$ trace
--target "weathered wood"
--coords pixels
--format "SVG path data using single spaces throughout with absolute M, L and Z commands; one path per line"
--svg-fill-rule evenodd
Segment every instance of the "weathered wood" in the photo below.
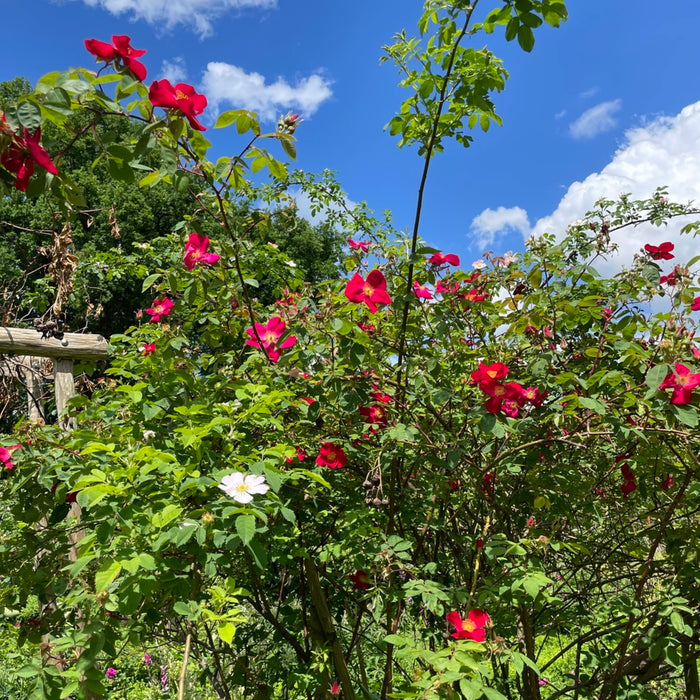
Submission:
M 59 423 L 62 428 L 68 430 L 75 429 L 74 420 L 65 418 L 63 414 L 66 408 L 68 401 L 76 395 L 75 383 L 73 372 L 73 359 L 56 358 L 54 361 L 54 380 L 56 407 Z
M 42 375 L 40 369 L 40 358 L 21 356 L 22 363 L 20 369 L 23 377 L 27 395 L 27 414 L 29 422 L 38 423 L 44 423 L 45 421 L 42 397 Z
M 0 354 L 7 353 L 57 358 L 96 360 L 109 358 L 107 339 L 100 335 L 92 334 L 66 333 L 60 341 L 55 338 L 43 338 L 39 332 L 33 329 L 23 329 L 7 327 L 0 327 Z
M 0 376 L 10 377 L 20 382 L 24 385 L 27 396 L 27 416 L 30 421 L 36 423 L 43 423 L 45 419 L 43 404 L 43 392 L 42 388 L 43 382 L 47 378 L 41 368 L 41 358 L 17 355 L 13 357 L 0 357 Z

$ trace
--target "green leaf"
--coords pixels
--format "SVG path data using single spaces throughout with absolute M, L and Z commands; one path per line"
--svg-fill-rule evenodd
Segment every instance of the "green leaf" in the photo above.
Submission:
M 243 543 L 247 545 L 254 537 L 256 528 L 256 520 L 254 516 L 250 515 L 241 515 L 236 518 L 235 524 L 236 530 Z
M 41 673 L 41 668 L 35 665 L 26 665 L 17 670 L 12 674 L 22 678 L 34 678 L 38 677 Z
M 95 588 L 98 593 L 105 590 L 118 576 L 122 569 L 121 563 L 113 560 L 108 560 L 102 564 L 95 575 Z
M 520 24 L 518 18 L 514 16 L 509 21 L 506 27 L 505 33 L 505 37 L 507 41 L 511 41 L 518 35 L 518 31 Z
M 162 277 L 161 273 L 153 273 L 144 280 L 142 284 L 142 292 L 146 291 L 152 286 Z
M 578 400 L 579 405 L 601 415 L 606 415 L 607 411 L 606 405 L 596 399 L 594 399 L 587 397 L 579 397 Z
M 17 116 L 21 125 L 25 127 L 32 134 L 40 127 L 42 122 L 41 117 L 41 109 L 37 104 L 31 101 L 25 101 L 20 104 L 17 109 Z
M 668 364 L 660 364 L 651 368 L 647 373 L 645 378 L 645 382 L 648 387 L 653 390 L 658 390 L 660 385 L 671 370 Z
M 675 611 L 670 614 L 670 620 L 671 624 L 674 628 L 679 634 L 685 634 L 685 625 L 682 617 L 680 613 Z
M 66 698 L 75 693 L 79 690 L 79 681 L 73 681 L 66 685 L 62 690 L 59 697 L 62 699 Z
M 297 156 L 297 152 L 295 143 L 293 138 L 287 135 L 280 135 L 280 141 L 283 148 L 288 157 L 295 161 Z
M 179 517 L 183 509 L 173 504 L 168 504 L 159 512 L 157 512 L 152 516 L 151 521 L 152 525 L 157 528 L 161 528 Z
M 535 42 L 534 34 L 531 28 L 524 24 L 520 24 L 517 35 L 519 44 L 522 49 L 527 52 L 531 52 L 534 46 Z
M 225 622 L 217 625 L 217 632 L 219 636 L 225 643 L 230 644 L 232 643 L 236 628 L 234 624 L 230 622 Z
M 673 405 L 671 407 L 673 412 L 682 423 L 690 427 L 696 427 L 698 424 L 698 412 L 693 406 Z

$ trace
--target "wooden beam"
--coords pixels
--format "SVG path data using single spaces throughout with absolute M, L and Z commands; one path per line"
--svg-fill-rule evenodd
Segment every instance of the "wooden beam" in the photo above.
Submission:
M 7 327 L 0 327 L 0 354 L 7 353 L 78 360 L 82 359 L 89 360 L 107 359 L 109 357 L 108 344 L 104 336 L 93 334 L 65 333 L 61 341 L 54 338 L 43 338 L 39 332 L 33 329 L 23 329 Z

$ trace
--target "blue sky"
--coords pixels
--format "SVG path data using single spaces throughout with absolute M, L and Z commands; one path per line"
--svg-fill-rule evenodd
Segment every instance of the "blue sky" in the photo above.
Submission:
M 681 0 L 569 0 L 570 20 L 558 29 L 540 27 L 534 51 L 529 55 L 495 35 L 477 35 L 476 47 L 487 45 L 504 61 L 511 76 L 505 91 L 494 98 L 505 126 L 475 133 L 475 144 L 467 150 L 455 143 L 434 159 L 426 197 L 422 235 L 431 245 L 461 255 L 465 267 L 489 248 L 497 253 L 522 249 L 525 236 L 547 229 L 557 232 L 584 213 L 596 198 L 627 192 L 647 197 L 657 185 L 667 184 L 678 200 L 700 199 L 700 44 L 694 35 L 700 23 L 700 2 Z M 357 0 L 353 3 L 313 0 L 27 0 L 3 6 L 3 40 L 0 50 L 0 80 L 22 75 L 34 82 L 45 72 L 77 65 L 95 66 L 82 41 L 88 37 L 109 41 L 112 34 L 129 34 L 135 47 L 149 50 L 143 59 L 149 70 L 147 82 L 165 76 L 193 84 L 211 100 L 203 121 L 212 124 L 218 111 L 246 106 L 272 118 L 287 110 L 300 111 L 305 120 L 298 130 L 298 166 L 308 171 L 335 170 L 351 201 L 365 200 L 374 211 L 390 209 L 398 230 L 411 226 L 421 164 L 413 149 L 397 150 L 396 140 L 383 130 L 405 96 L 396 86 L 398 75 L 392 64 L 380 65 L 381 48 L 402 28 L 414 34 L 422 3 L 410 0 Z M 673 233 L 642 232 L 621 242 L 625 260 L 645 242 L 673 238 Z M 233 152 L 240 146 L 233 134 L 208 130 L 217 155 Z M 699 246 L 691 240 L 680 245 L 689 256 Z M 498 0 L 480 0 L 485 9 L 499 5 Z

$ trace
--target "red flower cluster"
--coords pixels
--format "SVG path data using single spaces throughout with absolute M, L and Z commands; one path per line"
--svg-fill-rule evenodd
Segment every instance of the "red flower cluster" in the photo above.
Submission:
M 30 134 L 26 127 L 24 127 L 24 138 L 14 134 L 9 127 L 4 124 L 5 120 L 4 115 L 0 115 L 4 132 L 11 134 L 12 139 L 8 147 L 0 155 L 0 162 L 5 169 L 16 176 L 15 183 L 16 189 L 22 192 L 26 191 L 29 180 L 34 172 L 34 166 L 37 165 L 53 175 L 58 175 L 57 170 L 46 150 L 40 145 L 41 129 L 37 128 L 34 134 Z
M 675 286 L 683 277 L 688 275 L 688 270 L 676 265 L 672 271 L 672 272 L 666 275 L 662 275 L 659 280 L 660 284 L 666 284 L 669 286 Z
M 284 320 L 278 316 L 274 316 L 265 325 L 256 323 L 255 330 L 252 328 L 245 329 L 250 337 L 244 344 L 260 348 L 264 350 L 271 362 L 277 363 L 280 356 L 280 350 L 291 347 L 295 344 L 297 340 L 296 336 L 288 336 L 281 344 L 277 344 L 286 331 L 286 324 Z
M 357 570 L 355 573 L 348 576 L 353 583 L 353 590 L 368 590 L 371 586 L 367 573 L 363 570 Z
M 184 264 L 187 269 L 191 271 L 198 263 L 209 264 L 215 264 L 220 258 L 220 254 L 210 253 L 206 253 L 211 239 L 193 232 L 190 235 L 185 248 Z
M 427 285 L 421 285 L 417 280 L 413 280 L 413 291 L 418 298 L 431 299 L 434 297 Z
M 315 461 L 318 466 L 324 466 L 332 469 L 344 467 L 347 462 L 347 457 L 342 448 L 327 440 L 321 447 L 320 452 Z
M 144 65 L 136 59 L 145 54 L 147 50 L 137 50 L 130 46 L 130 37 L 125 35 L 113 35 L 111 44 L 94 39 L 85 40 L 85 45 L 88 51 L 99 59 L 107 62 L 114 61 L 122 65 L 132 73 L 139 81 L 145 80 L 147 71 Z
M 303 462 L 307 457 L 307 453 L 299 447 L 296 447 L 295 450 L 296 450 L 295 457 L 287 457 L 286 460 L 287 463 L 292 463 L 296 457 L 299 462 Z
M 693 300 L 691 304 L 691 310 L 696 311 L 700 310 L 700 296 L 696 296 Z
M 535 387 L 524 388 L 518 382 L 510 382 L 506 383 L 499 381 L 506 377 L 509 368 L 505 365 L 497 362 L 490 365 L 480 364 L 478 369 L 471 373 L 471 384 L 478 384 L 480 389 L 490 398 L 485 402 L 484 406 L 488 412 L 495 414 L 501 412 L 511 417 L 517 417 L 520 409 L 527 403 L 539 408 L 547 394 Z
M 207 107 L 207 100 L 205 96 L 197 93 L 191 85 L 180 83 L 173 86 L 168 80 L 164 79 L 159 81 L 154 81 L 149 90 L 149 98 L 153 106 L 176 110 L 182 113 L 188 120 L 193 129 L 203 131 L 207 129 L 195 118 Z
M 458 612 L 454 611 L 450 612 L 446 615 L 446 619 L 454 626 L 456 630 L 451 636 L 458 639 L 467 639 L 479 642 L 484 642 L 486 637 L 485 629 L 490 623 L 490 618 L 487 613 L 479 609 L 474 609 L 469 611 L 467 617 L 464 621 Z
M 0 446 L 0 462 L 4 468 L 8 469 L 12 469 L 14 465 L 11 458 L 13 452 L 21 448 L 21 444 L 11 445 L 13 446 L 4 447 Z
M 386 289 L 386 280 L 381 272 L 375 269 L 370 272 L 365 280 L 357 272 L 348 282 L 345 289 L 345 295 L 348 300 L 356 304 L 364 303 L 367 305 L 371 313 L 376 313 L 378 309 L 378 304 L 391 304 L 392 300 Z
M 466 292 L 460 295 L 460 297 L 470 302 L 482 301 L 486 299 L 488 295 L 482 288 L 477 286 L 470 289 Z M 464 282 L 467 284 L 474 284 L 481 276 L 481 272 L 476 271 Z
M 694 373 L 686 366 L 677 362 L 675 365 L 675 371 L 669 372 L 659 387 L 660 390 L 669 389 L 673 390 L 671 397 L 670 403 L 677 405 L 684 405 L 689 403 L 692 399 L 692 390 L 700 384 L 700 373 Z
M 458 281 L 451 283 L 442 280 L 438 280 L 435 288 L 437 293 L 448 294 L 452 294 L 458 291 L 460 286 L 460 282 Z
M 153 343 L 145 343 L 142 345 L 143 355 L 147 356 L 155 352 L 156 350 L 156 345 L 153 341 Z
M 663 242 L 658 247 L 647 243 L 644 247 L 644 250 L 649 253 L 653 260 L 669 260 L 674 258 L 674 256 L 671 252 L 675 247 L 673 243 L 669 242 Z
M 432 264 L 437 265 L 449 264 L 457 267 L 460 263 L 459 257 L 455 254 L 449 254 L 445 255 L 439 252 L 432 254 L 428 261 L 428 262 Z
M 631 493 L 637 489 L 637 485 L 635 476 L 627 462 L 623 462 L 620 466 L 621 471 L 624 481 L 621 487 L 622 495 L 626 498 Z
M 150 321 L 155 323 L 160 321 L 162 317 L 170 314 L 171 310 L 174 306 L 174 302 L 167 298 L 163 298 L 162 300 L 156 299 L 153 302 L 153 306 L 144 311 L 151 316 Z
M 359 249 L 363 252 L 367 253 L 369 248 L 370 243 L 362 241 L 356 241 L 351 238 L 347 238 L 347 241 L 350 247 L 354 249 Z

